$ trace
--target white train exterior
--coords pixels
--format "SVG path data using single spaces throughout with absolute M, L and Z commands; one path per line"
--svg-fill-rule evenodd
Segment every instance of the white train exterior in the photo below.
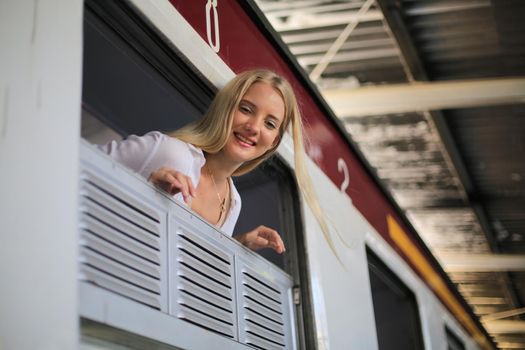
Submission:
M 277 47 L 264 35 L 253 3 L 241 1 L 204 1 L 132 0 L 110 4 L 94 1 L 54 0 L 46 1 L 3 1 L 0 7 L 1 74 L 0 97 L 0 218 L 1 226 L 0 349 L 69 349 L 134 348 L 235 349 L 254 348 L 275 349 L 382 349 L 381 336 L 371 280 L 371 259 L 385 268 L 416 302 L 414 349 L 488 349 L 494 347 L 482 329 L 400 213 L 364 167 L 315 91 Z M 124 41 L 138 29 L 154 36 L 168 57 L 174 56 L 187 65 L 186 71 L 207 92 L 221 86 L 242 69 L 263 66 L 280 72 L 293 82 L 309 125 L 310 146 L 308 165 L 318 195 L 330 221 L 337 255 L 331 250 L 310 210 L 299 197 L 283 231 L 290 230 L 287 254 L 280 267 L 241 247 L 128 171 L 97 152 L 80 133 L 82 121 L 90 112 L 86 95 L 87 30 L 101 30 L 95 22 L 101 19 Z M 140 237 L 119 244 L 82 233 L 95 215 L 85 197 L 108 208 L 126 225 L 131 221 L 125 212 L 151 219 L 156 238 L 128 254 L 111 248 L 120 245 L 127 253 Z M 218 265 L 225 265 L 219 276 L 229 277 L 222 284 L 232 303 L 199 315 L 191 313 L 207 302 L 214 306 L 217 289 L 184 299 L 180 279 L 198 269 L 197 285 L 204 268 L 215 274 Z M 251 289 L 258 293 L 254 300 L 270 294 L 280 306 L 276 329 L 261 310 L 251 315 L 245 299 Z M 273 167 L 282 167 L 289 176 L 293 196 L 293 146 L 288 136 L 278 150 L 278 159 Z M 254 34 L 254 27 L 259 37 L 251 39 L 258 50 L 242 42 Z M 112 26 L 112 16 L 133 16 Z M 141 23 L 127 33 L 126 23 Z M 189 258 L 177 254 L 195 249 Z M 189 261 L 202 252 L 209 257 Z M 114 231 L 125 230 L 117 224 L 111 224 Z M 137 52 L 148 55 L 144 48 L 134 47 Z M 179 271 L 189 265 L 187 275 Z

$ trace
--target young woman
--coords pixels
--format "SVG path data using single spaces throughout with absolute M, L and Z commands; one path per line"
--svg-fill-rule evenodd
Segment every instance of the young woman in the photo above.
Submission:
M 326 235 L 327 231 L 319 206 L 312 194 L 310 181 L 304 169 L 301 119 L 296 99 L 289 83 L 277 74 L 267 70 L 251 70 L 239 74 L 218 92 L 205 115 L 200 119 L 168 135 L 153 131 L 140 137 L 134 135 L 121 142 L 114 141 L 100 147 L 110 156 L 149 179 L 153 183 L 184 203 L 210 223 L 231 235 L 240 212 L 241 200 L 231 178 L 251 171 L 274 153 L 290 123 L 292 124 L 295 153 L 296 174 L 302 191 L 317 217 Z M 277 231 L 265 226 L 261 226 L 234 238 L 252 250 L 269 247 L 281 254 L 286 249 Z

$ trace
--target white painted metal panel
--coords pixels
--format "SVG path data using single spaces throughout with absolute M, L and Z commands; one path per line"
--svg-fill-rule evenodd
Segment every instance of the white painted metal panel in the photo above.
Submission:
M 179 318 L 189 322 L 233 339 L 237 339 L 236 325 L 237 321 L 234 274 L 234 252 L 207 235 L 205 229 L 210 227 L 199 220 L 189 220 L 172 215 L 170 221 L 169 246 L 169 262 L 170 302 L 169 313 Z
M 319 349 L 378 349 L 373 307 L 364 240 L 366 232 L 373 229 L 353 205 L 349 197 L 338 189 L 330 180 L 312 161 L 308 160 L 308 168 L 315 182 L 316 192 L 331 228 L 331 235 L 338 257 L 329 246 L 316 220 L 308 207 L 303 206 L 306 235 L 306 248 L 308 253 L 312 295 Z
M 249 256 L 236 255 L 237 294 L 239 321 L 239 341 L 260 349 L 296 349 L 296 340 L 293 330 L 294 318 L 291 294 L 292 280 L 283 273 L 279 273 L 275 267 L 267 262 L 253 259 Z
M 107 318 L 107 310 L 135 304 L 121 303 L 120 297 L 157 310 L 159 320 L 168 315 L 200 329 L 204 338 L 215 332 L 234 342 L 238 341 L 265 349 L 296 349 L 295 322 L 291 294 L 292 279 L 278 268 L 225 235 L 183 206 L 146 183 L 145 179 L 130 172 L 90 145 L 81 142 L 81 187 L 80 192 L 79 279 L 90 294 L 107 295 L 102 290 L 112 293 L 119 298 L 110 297 L 115 306 L 101 300 L 102 306 L 90 297 L 90 302 L 97 304 L 92 308 L 82 307 L 84 317 L 119 328 L 128 321 L 109 322 Z M 136 307 L 129 307 L 124 313 L 132 312 Z
M 82 16 L 83 0 L 30 1 L 2 0 L 0 4 L 0 219 L 0 273 L 2 277 L 0 291 L 0 349 L 75 349 L 78 339 L 76 244 L 78 173 L 78 142 L 79 138 L 82 67 Z
M 167 208 L 163 208 L 161 203 L 154 204 L 143 199 L 156 192 L 141 179 L 120 167 L 114 167 L 111 160 L 85 143 L 81 144 L 80 199 L 79 278 L 160 310 L 167 311 L 167 272 L 163 257 L 166 253 Z

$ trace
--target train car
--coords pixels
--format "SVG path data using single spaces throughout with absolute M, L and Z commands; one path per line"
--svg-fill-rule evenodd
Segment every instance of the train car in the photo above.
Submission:
M 317 91 L 272 30 L 253 1 L 215 0 L 166 0 L 88 1 L 57 0 L 48 2 L 4 2 L 1 9 L 2 78 L 0 130 L 2 244 L 0 250 L 2 281 L 0 304 L 0 349 L 399 349 L 495 349 L 491 339 L 374 174 Z M 275 156 L 252 173 L 235 179 L 244 204 L 235 232 L 243 232 L 261 223 L 279 230 L 288 249 L 281 256 L 270 251 L 251 252 L 133 172 L 105 156 L 94 145 L 154 130 L 171 131 L 200 116 L 206 109 L 217 89 L 242 70 L 260 67 L 271 69 L 289 79 L 299 100 L 308 140 L 308 168 L 322 207 L 330 224 L 333 248 L 323 234 L 295 181 L 292 140 L 287 134 Z

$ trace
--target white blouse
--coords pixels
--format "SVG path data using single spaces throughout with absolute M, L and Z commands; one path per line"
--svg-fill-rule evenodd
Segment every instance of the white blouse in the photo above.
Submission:
M 141 136 L 131 135 L 123 141 L 112 141 L 104 145 L 97 146 L 101 150 L 120 163 L 138 173 L 147 179 L 152 172 L 162 167 L 169 167 L 181 172 L 190 178 L 195 187 L 197 187 L 200 179 L 201 168 L 205 163 L 205 158 L 202 150 L 180 140 L 166 135 L 160 132 L 154 131 Z M 222 231 L 231 236 L 238 218 L 241 207 L 241 198 L 230 177 L 230 194 L 232 199 L 230 209 L 221 227 Z M 181 193 L 177 193 L 174 198 L 186 206 Z

